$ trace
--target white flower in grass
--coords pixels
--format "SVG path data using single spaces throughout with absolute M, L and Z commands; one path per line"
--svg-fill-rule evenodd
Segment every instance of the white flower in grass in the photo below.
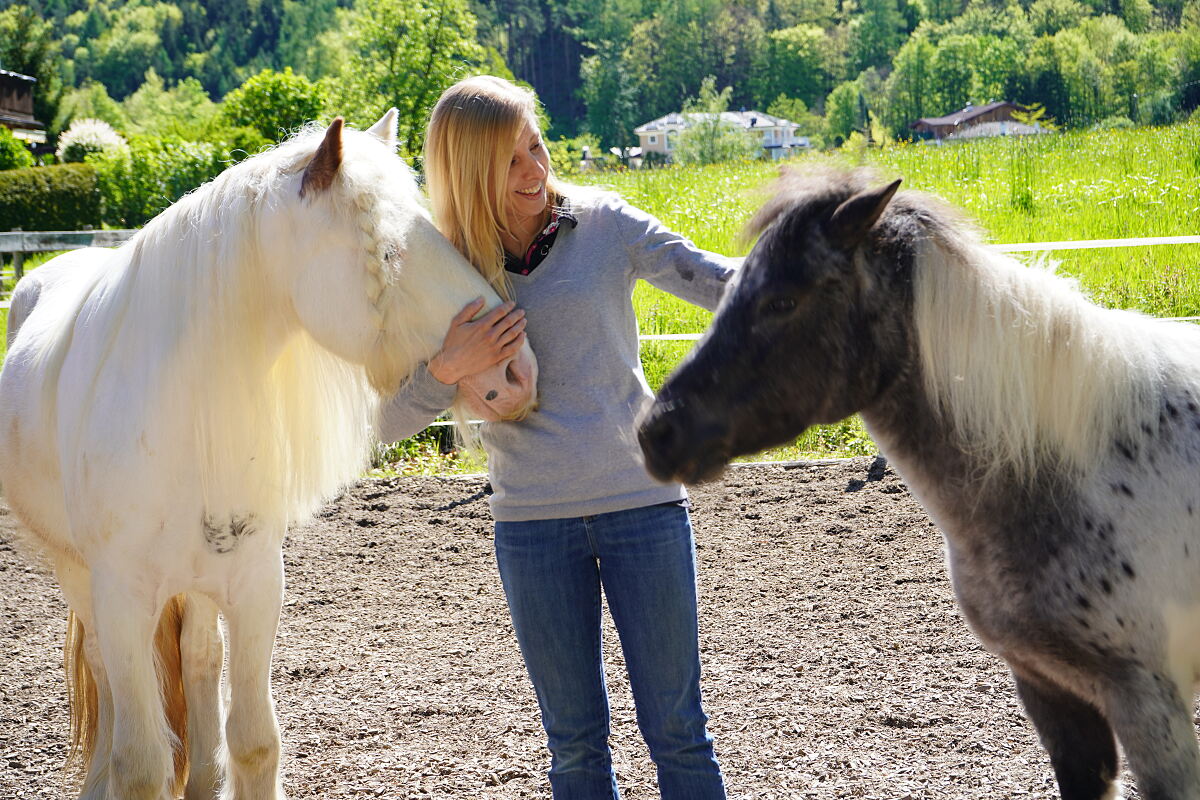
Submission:
M 128 143 L 109 124 L 101 120 L 92 118 L 79 118 L 74 120 L 66 131 L 60 135 L 56 156 L 60 162 L 82 162 L 88 154 L 102 152 L 126 147 Z

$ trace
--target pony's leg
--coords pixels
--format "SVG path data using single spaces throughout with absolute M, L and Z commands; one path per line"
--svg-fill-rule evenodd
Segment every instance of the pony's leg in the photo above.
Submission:
M 187 722 L 190 769 L 185 794 L 186 800 L 214 800 L 225 776 L 225 750 L 223 740 L 224 717 L 220 686 L 224 654 L 224 644 L 219 627 L 217 607 L 207 596 L 191 593 L 186 596 L 180 645 L 185 696 L 187 700 Z
M 108 780 L 110 796 L 124 800 L 162 800 L 169 797 L 174 772 L 169 730 L 163 708 L 154 654 L 154 637 L 161 610 L 152 598 L 134 596 L 126 583 L 110 570 L 93 570 L 92 601 L 95 629 L 112 699 L 112 738 Z
M 55 573 L 60 587 L 82 633 L 82 645 L 77 653 L 74 649 L 64 654 L 69 678 L 73 683 L 71 690 L 71 705 L 72 725 L 80 727 L 80 749 L 77 755 L 87 764 L 80 796 L 82 800 L 102 800 L 108 796 L 108 776 L 113 720 L 112 699 L 97 638 L 92 610 L 90 571 L 67 557 L 55 562 Z M 93 691 L 95 700 L 94 706 L 90 695 Z M 94 734 L 87 729 L 94 726 Z
M 1051 760 L 1063 800 L 1098 800 L 1115 796 L 1115 779 L 1117 772 L 1117 753 L 1111 728 L 1098 709 L 1078 697 L 1039 681 L 1024 678 L 1014 673 L 1017 692 Z
M 282 602 L 283 582 L 282 553 L 278 550 L 262 559 L 261 567 L 253 571 L 254 580 L 242 581 L 232 589 L 229 605 L 223 607 L 228 632 L 230 705 L 226 729 L 226 739 L 229 757 L 229 776 L 225 795 L 231 800 L 280 800 L 284 797 L 279 772 L 281 741 L 270 691 L 270 661 Z
M 1140 795 L 1147 800 L 1200 800 L 1200 750 L 1197 745 L 1190 699 L 1185 700 L 1176 683 L 1165 673 L 1142 668 L 1133 668 L 1112 683 L 1107 698 L 1108 716 L 1124 751 L 1129 768 L 1136 778 Z

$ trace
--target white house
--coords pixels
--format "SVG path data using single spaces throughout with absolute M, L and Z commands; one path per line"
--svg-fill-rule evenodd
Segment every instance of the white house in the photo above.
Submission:
M 774 159 L 787 157 L 794 149 L 806 149 L 810 146 L 808 138 L 796 135 L 798 124 L 751 109 L 751 111 L 723 111 L 720 116 L 723 121 L 745 129 L 760 140 L 767 156 Z M 708 113 L 678 113 L 674 112 L 634 128 L 643 155 L 654 151 L 670 156 L 674 149 L 676 136 L 696 120 L 709 117 Z

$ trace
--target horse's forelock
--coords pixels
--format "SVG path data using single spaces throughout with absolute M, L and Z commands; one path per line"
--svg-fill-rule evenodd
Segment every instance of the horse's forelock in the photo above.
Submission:
M 770 195 L 764 204 L 746 225 L 742 235 L 743 241 L 752 241 L 785 214 L 804 219 L 818 210 L 828 214 L 841 203 L 858 193 L 879 184 L 883 181 L 876 171 L 868 168 L 850 169 L 825 165 L 801 167 L 785 167 L 778 178 L 768 187 Z

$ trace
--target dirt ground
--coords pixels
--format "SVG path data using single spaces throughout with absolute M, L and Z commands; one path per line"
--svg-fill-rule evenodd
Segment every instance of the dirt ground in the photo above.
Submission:
M 1049 763 L 1017 704 L 1007 670 L 971 636 L 952 599 L 939 534 L 896 475 L 882 461 L 864 458 L 833 463 L 733 468 L 722 481 L 692 490 L 698 547 L 705 702 L 731 798 L 1043 798 L 1056 796 Z M 483 478 L 408 478 L 361 483 L 327 506 L 311 524 L 290 534 L 285 551 L 288 585 L 272 675 L 284 742 L 284 782 L 289 798 L 547 798 L 547 758 L 533 694 L 523 671 L 492 556 L 490 523 Z M 61 772 L 67 729 L 60 651 L 66 610 L 48 573 L 14 546 L 15 522 L 0 499 L 0 790 L 0 798 L 55 798 L 65 795 Z M 615 631 L 605 630 L 616 765 L 625 800 L 657 798 L 652 764 L 638 733 Z

